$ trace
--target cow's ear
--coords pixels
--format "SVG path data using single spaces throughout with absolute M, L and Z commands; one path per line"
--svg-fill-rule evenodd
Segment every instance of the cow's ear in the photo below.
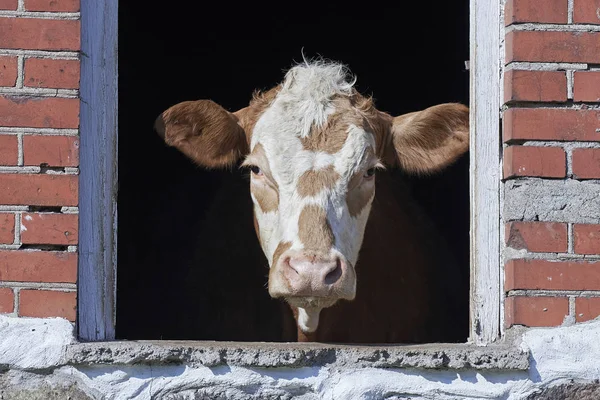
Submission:
M 182 102 L 171 107 L 158 116 L 153 127 L 167 144 L 178 149 L 199 165 L 209 168 L 218 168 L 232 166 L 248 151 L 248 144 L 244 130 L 238 123 L 238 116 L 225 110 L 224 108 L 210 100 L 201 100 Z
M 393 118 L 385 159 L 389 163 L 398 166 L 409 173 L 424 174 L 435 172 L 444 168 L 452 163 L 469 149 L 469 108 L 459 103 L 446 103 L 430 107 L 424 110 L 398 116 Z

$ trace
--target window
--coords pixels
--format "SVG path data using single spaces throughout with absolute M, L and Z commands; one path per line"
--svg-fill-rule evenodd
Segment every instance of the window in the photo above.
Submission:
M 248 185 L 240 171 L 207 171 L 199 169 L 176 150 L 166 147 L 152 129 L 155 116 L 180 100 L 211 99 L 232 111 L 246 106 L 254 89 L 268 89 L 283 78 L 282 70 L 301 60 L 301 50 L 309 57 L 318 55 L 345 63 L 358 78 L 358 91 L 374 96 L 378 109 L 397 115 L 444 102 L 469 103 L 469 74 L 463 63 L 469 58 L 468 3 L 440 5 L 434 14 L 423 4 L 372 7 L 368 10 L 355 10 L 342 4 L 330 4 L 316 12 L 311 8 L 292 14 L 252 5 L 228 14 L 226 8 L 208 17 L 202 7 L 188 4 L 170 9 L 154 9 L 130 2 L 119 3 L 118 61 L 112 57 L 117 47 L 117 0 L 82 8 L 82 26 L 90 34 L 84 35 L 82 73 L 82 107 L 81 190 L 89 194 L 89 204 L 81 204 L 82 229 L 79 289 L 79 328 L 81 339 L 199 339 L 276 341 L 285 322 L 274 317 L 280 304 L 271 300 L 264 288 L 266 271 L 237 269 L 237 275 L 222 267 L 241 260 L 265 263 L 252 228 L 251 202 L 248 195 L 242 204 L 226 201 Z M 484 63 L 498 64 L 498 33 L 491 33 L 482 26 L 498 26 L 498 16 L 489 12 L 490 4 L 471 3 L 471 36 L 478 35 L 477 46 L 491 51 L 476 53 L 471 41 L 472 93 L 477 93 L 477 84 L 489 84 L 484 96 L 471 98 L 472 130 L 478 134 L 469 157 L 464 157 L 444 173 L 420 179 L 406 177 L 414 194 L 449 243 L 464 274 L 464 300 L 464 338 L 488 343 L 498 335 L 500 298 L 499 271 L 498 151 L 491 151 L 498 132 L 498 68 L 477 68 Z M 468 329 L 469 259 L 474 267 L 471 279 L 471 333 Z M 230 293 L 214 290 L 216 282 L 227 280 Z M 231 241 L 250 241 L 255 244 L 232 250 Z M 422 25 L 401 22 L 422 19 Z M 469 227 L 473 250 L 469 251 Z M 477 126 L 496 127 L 479 131 Z M 210 269 L 214 279 L 205 279 Z M 469 224 L 469 202 L 473 217 Z

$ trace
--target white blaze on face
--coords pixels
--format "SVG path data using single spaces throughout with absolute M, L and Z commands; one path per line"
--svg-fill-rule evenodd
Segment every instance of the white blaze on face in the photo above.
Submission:
M 337 65 L 296 66 L 286 76 L 286 80 L 273 102 L 258 119 L 251 136 L 251 152 L 245 163 L 261 167 L 261 174 L 251 176 L 251 190 L 262 248 L 272 268 L 273 258 L 288 249 L 299 250 L 308 248 L 306 233 L 302 231 L 306 225 L 316 221 L 302 221 L 301 214 L 315 216 L 315 210 L 322 210 L 326 218 L 323 229 L 325 238 L 330 230 L 334 239 L 328 249 L 318 248 L 328 253 L 341 255 L 353 267 L 356 263 L 374 194 L 374 179 L 365 176 L 365 172 L 377 164 L 374 136 L 362 128 L 364 121 L 360 112 L 351 108 L 347 96 L 355 93 L 350 82 L 346 81 L 343 69 Z M 318 228 L 311 227 L 311 234 Z
M 343 177 L 339 182 L 335 195 L 330 197 L 331 205 L 328 209 L 328 219 L 331 224 L 336 240 L 336 245 L 340 251 L 353 266 L 356 264 L 375 191 L 375 179 L 365 180 L 363 175 L 378 162 L 374 155 L 375 143 L 373 135 L 356 126 L 350 125 L 347 140 L 340 152 L 336 154 L 335 169 Z

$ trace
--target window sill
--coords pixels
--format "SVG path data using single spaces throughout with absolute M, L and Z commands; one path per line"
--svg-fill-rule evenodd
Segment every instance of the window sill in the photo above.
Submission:
M 146 365 L 185 364 L 191 366 L 208 366 L 229 365 L 257 367 L 305 367 L 326 365 L 336 367 L 350 366 L 357 367 L 433 369 L 519 370 L 524 371 L 529 368 L 528 354 L 512 344 L 496 344 L 483 347 L 470 344 L 384 345 L 347 345 L 312 343 L 219 342 L 207 341 L 116 341 L 112 342 L 93 342 L 72 344 L 67 347 L 67 364 L 73 365 L 94 364 Z

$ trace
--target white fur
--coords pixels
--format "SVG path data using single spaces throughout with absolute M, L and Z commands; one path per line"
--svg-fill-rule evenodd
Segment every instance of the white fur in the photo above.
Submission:
M 347 139 L 342 148 L 336 155 L 335 170 L 342 176 L 335 191 L 338 196 L 331 196 L 331 206 L 327 208 L 328 218 L 336 239 L 335 244 L 338 249 L 352 265 L 356 265 L 361 244 L 373 197 L 358 216 L 354 217 L 350 215 L 346 201 L 346 196 L 348 189 L 348 184 L 353 176 L 358 171 L 363 171 L 371 167 L 373 160 L 366 159 L 365 154 L 368 148 L 375 148 L 373 135 L 366 133 L 361 127 L 351 126 L 349 130 Z M 364 185 L 374 185 L 374 181 L 364 183 Z
M 287 73 L 283 82 L 282 89 L 278 95 L 278 102 L 291 114 L 295 114 L 299 128 L 296 132 L 301 137 L 307 137 L 313 124 L 319 127 L 326 122 L 328 117 L 334 110 L 331 104 L 331 98 L 337 94 L 350 95 L 353 91 L 353 86 L 356 78 L 348 79 L 348 70 L 341 64 L 320 62 L 306 63 L 290 69 Z
M 346 69 L 341 64 L 305 63 L 292 68 L 286 75 L 282 88 L 271 105 L 258 120 L 252 135 L 251 148 L 260 142 L 265 151 L 271 173 L 279 188 L 279 208 L 276 213 L 263 213 L 255 203 L 255 210 L 263 249 L 271 265 L 273 253 L 281 241 L 292 242 L 292 249 L 302 249 L 303 245 L 298 238 L 298 219 L 303 208 L 309 204 L 317 204 L 325 209 L 335 237 L 334 249 L 340 252 L 352 265 L 356 264 L 370 205 L 356 218 L 350 216 L 346 202 L 346 195 L 350 178 L 358 171 L 370 167 L 364 156 L 367 147 L 375 147 L 373 135 L 356 126 L 350 127 L 347 140 L 340 151 L 334 155 L 304 150 L 299 138 L 307 136 L 313 125 L 319 126 L 327 122 L 327 117 L 334 111 L 331 100 L 336 94 L 349 95 L 353 93 L 354 78 L 348 78 Z M 296 189 L 300 176 L 308 170 L 325 168 L 332 164 L 341 177 L 336 187 L 308 198 L 299 197 Z
M 373 197 L 357 216 L 350 215 L 346 199 L 351 179 L 358 173 L 362 174 L 378 161 L 367 156 L 367 149 L 375 149 L 375 141 L 372 134 L 357 126 L 349 126 L 347 139 L 336 155 L 305 150 L 300 139 L 307 136 L 313 126 L 322 126 L 334 111 L 332 97 L 338 95 L 349 95 L 353 93 L 354 79 L 347 79 L 344 67 L 340 65 L 317 63 L 296 66 L 287 73 L 282 88 L 272 103 L 259 118 L 252 133 L 251 150 L 260 142 L 264 150 L 269 171 L 278 189 L 279 206 L 275 212 L 263 213 L 254 196 L 255 212 L 262 246 L 271 268 L 273 263 L 273 255 L 280 242 L 291 242 L 291 250 L 303 250 L 303 245 L 298 236 L 300 212 L 309 204 L 315 204 L 324 209 L 334 236 L 334 243 L 328 254 L 333 257 L 340 257 L 347 262 L 347 275 L 353 277 L 347 281 L 356 287 L 354 268 L 357 261 Z M 340 178 L 334 187 L 325 189 L 313 196 L 303 197 L 298 194 L 297 188 L 300 177 L 308 170 L 330 167 L 334 167 Z M 305 332 L 314 332 L 318 326 L 321 306 L 308 307 L 298 304 L 298 327 Z M 361 182 L 354 190 L 374 191 L 374 180 Z M 270 285 L 270 291 L 284 284 L 277 272 Z M 265 184 L 266 175 L 259 177 L 252 175 L 253 184 Z M 260 165 L 260 161 L 251 157 L 251 161 Z
M 319 321 L 320 313 L 321 309 L 317 308 L 306 308 L 298 307 L 298 325 L 300 329 L 304 332 L 313 332 L 317 329 Z

